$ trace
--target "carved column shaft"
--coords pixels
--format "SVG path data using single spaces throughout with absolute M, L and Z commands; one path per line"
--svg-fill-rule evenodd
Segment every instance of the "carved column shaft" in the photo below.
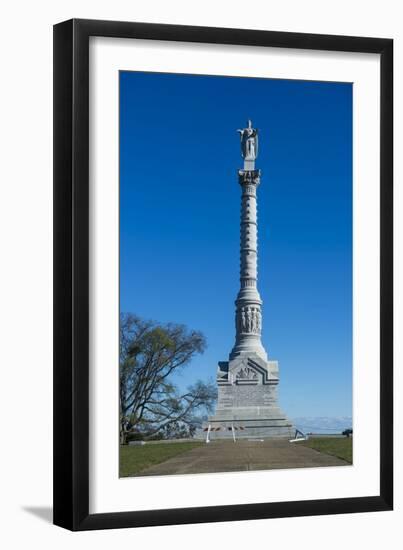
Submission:
M 248 287 L 256 287 L 257 277 L 257 201 L 256 192 L 259 181 L 259 175 L 250 176 L 251 172 L 244 172 L 242 171 L 240 175 L 240 183 L 242 187 L 241 226 L 240 258 L 241 262 L 240 273 L 240 278 L 241 288 Z
M 244 168 L 238 171 L 239 182 L 242 189 L 241 201 L 240 238 L 240 289 L 236 302 L 236 340 L 235 345 L 230 355 L 231 359 L 245 352 L 256 353 L 266 359 L 267 355 L 261 343 L 262 314 L 261 309 L 262 302 L 257 287 L 257 188 L 260 183 L 260 170 L 255 169 L 255 157 L 251 158 L 248 153 L 249 149 L 245 148 L 243 152 L 244 160 Z M 243 138 L 243 134 L 247 129 L 241 131 L 241 144 Z

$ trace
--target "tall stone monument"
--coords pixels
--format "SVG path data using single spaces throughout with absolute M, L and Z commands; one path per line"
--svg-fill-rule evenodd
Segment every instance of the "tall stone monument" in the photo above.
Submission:
M 232 429 L 236 429 L 236 437 L 257 438 L 280 437 L 291 437 L 295 430 L 278 405 L 277 391 L 279 382 L 279 370 L 277 361 L 269 360 L 261 341 L 262 321 L 262 301 L 257 288 L 257 189 L 260 183 L 261 171 L 255 168 L 255 163 L 258 153 L 258 130 L 252 127 L 252 123 L 249 119 L 248 127 L 240 130 L 241 151 L 244 162 L 243 168 L 238 171 L 239 184 L 242 188 L 240 234 L 240 289 L 236 298 L 235 325 L 236 333 L 235 344 L 229 355 L 229 361 L 218 362 L 217 382 L 218 386 L 218 400 L 215 413 L 204 425 L 205 430 L 210 425 L 210 438 L 233 438 Z

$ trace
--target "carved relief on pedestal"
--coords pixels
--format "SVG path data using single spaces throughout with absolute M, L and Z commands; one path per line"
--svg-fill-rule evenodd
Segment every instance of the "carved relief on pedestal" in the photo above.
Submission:
M 260 334 L 261 330 L 261 323 L 262 317 L 261 313 L 260 308 L 256 307 L 247 306 L 241 308 L 237 310 L 236 315 L 236 325 L 237 333 L 247 333 Z
M 256 314 L 257 322 L 257 332 L 260 333 L 261 331 L 261 327 L 262 317 L 260 309 L 259 311 L 258 309 Z
M 236 374 L 236 380 L 256 380 L 258 379 L 258 375 L 256 371 L 250 367 L 246 366 L 247 367 L 242 367 Z

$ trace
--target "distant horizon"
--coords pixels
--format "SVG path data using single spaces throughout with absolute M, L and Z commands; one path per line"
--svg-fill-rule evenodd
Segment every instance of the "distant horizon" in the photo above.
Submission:
M 225 361 L 234 343 L 235 298 L 239 288 L 239 230 L 240 188 L 237 181 L 237 171 L 242 165 L 237 128 L 244 127 L 249 117 L 259 129 L 260 146 L 256 167 L 263 171 L 258 192 L 258 288 L 263 300 L 263 323 L 262 340 L 270 359 L 278 360 L 280 369 L 279 403 L 289 418 L 352 418 L 352 84 L 121 71 L 120 77 L 120 312 L 130 312 L 162 323 L 175 322 L 204 333 L 208 347 L 204 354 L 196 357 L 175 380 L 182 388 L 199 379 L 215 379 L 218 361 Z

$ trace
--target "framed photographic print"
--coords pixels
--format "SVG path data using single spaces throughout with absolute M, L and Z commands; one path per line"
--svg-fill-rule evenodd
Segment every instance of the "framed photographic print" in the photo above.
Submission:
M 393 40 L 353 37 L 72 19 L 54 26 L 54 524 L 73 530 L 81 530 L 390 510 L 393 505 L 393 278 L 393 241 L 392 116 Z

